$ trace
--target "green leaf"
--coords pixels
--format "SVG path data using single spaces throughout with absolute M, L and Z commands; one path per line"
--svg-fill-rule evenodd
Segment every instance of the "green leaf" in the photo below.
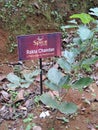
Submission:
M 70 21 L 68 21 L 68 23 L 77 24 L 77 21 L 74 19 Z
M 80 26 L 78 30 L 77 31 L 77 32 L 79 35 L 82 41 L 89 39 L 91 39 L 93 35 L 93 33 L 90 29 L 89 30 L 87 26 Z
M 69 119 L 68 119 L 64 117 L 62 119 L 64 123 L 69 123 Z
M 19 86 L 22 88 L 27 88 L 32 84 L 28 82 L 26 83 L 24 83 Z
M 72 87 L 68 84 L 64 84 L 63 87 L 63 88 L 68 89 Z
M 47 76 L 50 81 L 55 84 L 58 85 L 61 78 L 63 77 L 61 72 L 59 70 L 55 68 L 50 68 L 52 69 L 49 69 Z
M 59 106 L 60 113 L 61 112 L 65 114 L 72 114 L 76 112 L 77 111 L 77 107 L 74 103 L 62 102 Z
M 27 82 L 29 82 L 33 83 L 34 79 L 33 77 L 32 79 L 32 73 L 27 73 L 23 74 L 24 77 Z
M 64 84 L 68 84 L 70 80 L 70 76 L 68 75 L 63 77 L 62 77 L 59 83 L 60 88 L 64 86 Z
M 33 83 L 34 79 L 33 77 L 32 79 L 32 74 L 30 72 L 29 74 L 25 74 L 23 75 L 26 81 L 32 83 Z
M 63 58 L 59 58 L 57 62 L 60 66 L 61 68 L 65 70 L 65 71 L 69 73 L 71 70 L 71 65 Z
M 20 87 L 20 84 L 9 83 L 8 85 L 7 83 L 7 87 L 11 89 L 16 89 L 14 88 Z
M 19 77 L 12 73 L 9 73 L 7 76 L 7 80 L 11 82 L 12 83 L 19 84 L 21 79 Z
M 41 70 L 39 69 L 36 70 L 31 73 L 32 78 L 33 77 L 38 76 L 40 74 Z
M 65 50 L 64 53 L 64 57 L 66 58 L 67 62 L 69 62 L 71 64 L 76 60 L 74 59 L 75 57 L 74 53 L 70 51 Z
M 94 7 L 96 8 L 90 8 L 90 12 L 91 11 L 89 14 L 96 16 L 98 16 L 98 7 Z
M 32 118 L 27 118 L 23 120 L 24 123 L 28 123 L 32 121 Z
M 58 109 L 61 113 L 68 114 L 72 114 L 76 112 L 77 110 L 77 106 L 73 103 L 71 103 L 63 102 L 59 104 L 56 99 L 53 99 L 50 95 L 46 93 L 47 94 L 43 94 L 40 98 L 41 101 L 46 105 L 52 107 L 50 108 Z
M 26 128 L 26 130 L 31 130 L 32 127 L 29 123 Z
M 34 79 L 34 77 L 40 74 L 40 70 L 39 69 L 37 70 L 33 71 L 35 72 L 28 73 L 24 73 L 23 75 L 26 81 L 29 82 L 33 83 Z
M 40 97 L 41 102 L 46 105 L 51 107 L 52 108 L 57 109 L 58 107 L 58 102 L 49 95 L 49 94 L 46 93 L 44 94 Z
M 63 84 L 67 84 L 68 83 L 70 79 L 69 80 L 70 76 L 69 75 L 67 76 L 65 76 L 61 78 L 57 86 L 56 84 L 55 84 L 47 80 L 44 82 L 46 86 L 50 88 L 52 90 L 58 91 L 65 85 Z
M 64 26 L 61 26 L 61 28 L 64 32 L 65 29 L 75 28 L 79 27 L 76 25 L 68 25 Z
M 47 87 L 48 87 L 52 90 L 58 91 L 62 88 L 53 83 L 47 80 L 44 82 Z
M 90 15 L 85 13 L 80 13 L 82 14 L 74 14 L 71 16 L 69 17 L 72 18 L 79 18 L 82 22 L 84 24 L 88 24 L 92 21 L 94 20 Z
M 93 81 L 94 80 L 88 77 L 84 77 L 86 78 L 81 78 L 74 83 L 72 85 L 73 88 L 81 89 L 85 86 L 86 86 L 90 85 Z
M 82 42 L 80 38 L 81 37 L 77 37 L 73 38 L 73 40 L 74 44 L 78 45 L 82 44 Z
M 94 57 L 93 57 L 83 60 L 82 65 L 86 65 L 84 64 L 90 65 L 94 64 L 97 60 L 98 62 L 98 56 Z

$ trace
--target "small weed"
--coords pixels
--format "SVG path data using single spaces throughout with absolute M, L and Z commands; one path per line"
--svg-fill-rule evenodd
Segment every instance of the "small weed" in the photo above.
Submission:
M 34 116 L 33 114 L 29 114 L 28 117 L 23 120 L 23 122 L 27 124 L 25 130 L 32 130 L 30 129 L 37 124 L 33 123 L 32 123 Z
M 95 128 L 98 129 L 98 125 L 95 125 Z
M 53 127 L 51 130 L 55 130 Z
M 9 9 L 13 7 L 13 5 L 11 1 L 12 0 L 9 0 L 5 5 L 5 7 Z
M 33 120 L 34 116 L 33 114 L 28 114 L 28 117 L 23 120 L 24 123 L 29 123 Z
M 60 12 L 58 12 L 54 10 L 54 11 L 51 12 L 51 14 L 54 18 L 57 23 L 58 21 L 58 23 L 62 21 L 63 19 L 61 14 L 58 13 Z
M 35 96 L 34 101 L 39 107 L 40 96 Z
M 17 7 L 21 8 L 24 4 L 24 1 L 22 0 L 18 0 L 17 3 Z
M 11 96 L 11 100 L 14 101 L 15 101 L 15 100 L 17 96 L 18 92 L 16 92 L 12 90 L 9 91 L 9 92 Z

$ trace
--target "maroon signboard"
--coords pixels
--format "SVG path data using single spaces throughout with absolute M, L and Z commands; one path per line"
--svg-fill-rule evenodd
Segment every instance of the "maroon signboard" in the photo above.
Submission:
M 18 43 L 19 56 L 19 60 L 30 60 L 38 58 L 45 58 L 55 56 L 60 56 L 61 54 L 61 33 L 59 32 L 55 32 L 57 33 L 43 34 L 39 34 L 27 35 L 19 36 L 17 37 Z

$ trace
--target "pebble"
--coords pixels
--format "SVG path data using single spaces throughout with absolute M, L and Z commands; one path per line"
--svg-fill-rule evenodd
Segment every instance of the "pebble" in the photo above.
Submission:
M 32 130 L 41 130 L 43 129 L 39 126 L 34 126 Z

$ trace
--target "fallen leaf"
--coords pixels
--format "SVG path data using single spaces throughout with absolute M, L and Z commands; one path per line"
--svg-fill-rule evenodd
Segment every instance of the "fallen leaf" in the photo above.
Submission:
M 34 104 L 34 100 L 32 99 L 28 99 L 24 104 L 25 107 L 27 108 L 31 108 Z
M 19 109 L 27 111 L 27 108 L 20 105 L 19 108 Z
M 37 2 L 34 2 L 33 5 L 38 9 L 40 9 L 40 7 Z
M 14 103 L 19 102 L 24 100 L 24 90 L 22 88 L 22 91 L 21 89 L 17 95 L 16 99 L 15 99 Z
M 90 122 L 88 125 L 88 129 L 92 130 L 96 130 L 92 124 Z
M 98 69 L 98 62 L 96 62 L 95 64 L 95 68 L 96 66 Z
M 6 76 L 4 75 L 0 75 L 0 81 L 4 81 L 2 80 L 6 79 Z
M 8 101 L 10 96 L 9 95 L 6 91 L 3 90 L 0 92 L 3 97 L 5 101 Z

